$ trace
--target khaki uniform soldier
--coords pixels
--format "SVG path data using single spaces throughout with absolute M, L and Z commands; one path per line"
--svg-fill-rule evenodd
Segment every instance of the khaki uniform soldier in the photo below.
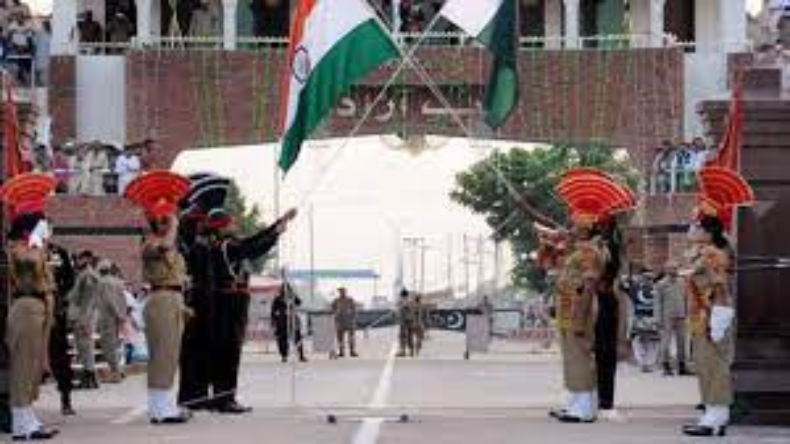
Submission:
M 332 310 L 335 320 L 335 325 L 339 350 L 339 357 L 345 357 L 345 346 L 347 341 L 351 357 L 357 357 L 355 336 L 356 326 L 356 317 L 357 313 L 355 301 L 349 297 L 345 288 L 338 289 L 339 295 L 332 303 Z
M 590 168 L 580 168 L 566 172 L 557 187 L 558 194 L 569 208 L 574 227 L 571 242 L 562 258 L 556 282 L 556 311 L 558 334 L 562 353 L 565 387 L 569 393 L 568 403 L 564 409 L 550 413 L 562 422 L 592 422 L 596 420 L 598 407 L 597 397 L 598 375 L 596 370 L 595 335 L 598 295 L 608 258 L 600 240 L 592 237 L 593 227 L 609 220 L 617 213 L 633 208 L 637 202 L 631 190 L 617 182 L 605 173 Z M 612 372 L 610 384 L 613 390 L 614 376 Z
M 687 312 L 684 281 L 678 275 L 678 264 L 671 261 L 665 265 L 665 276 L 655 285 L 656 297 L 656 313 L 661 326 L 661 357 L 665 374 L 670 377 L 673 373 L 671 349 L 674 341 L 676 351 L 677 371 L 679 375 L 688 375 L 687 360 L 688 337 L 687 330 Z
M 416 352 L 415 345 L 415 328 L 418 322 L 418 312 L 415 308 L 414 303 L 407 290 L 403 290 L 400 295 L 400 300 L 398 306 L 399 336 L 399 351 L 397 354 L 398 357 L 405 357 L 408 351 L 409 356 L 414 357 Z
M 419 355 L 421 352 L 423 343 L 426 336 L 426 330 L 428 326 L 429 318 L 428 307 L 423 303 L 420 295 L 416 295 L 412 303 L 414 312 L 414 324 L 412 328 L 413 336 L 414 355 Z
M 700 188 L 702 192 L 697 210 L 697 220 L 690 228 L 688 237 L 692 245 L 688 255 L 689 265 L 682 274 L 687 280 L 687 291 L 689 314 L 689 324 L 695 356 L 695 363 L 702 400 L 706 411 L 696 424 L 683 427 L 684 434 L 694 436 L 725 436 L 730 417 L 730 406 L 733 401 L 732 379 L 730 370 L 732 351 L 732 330 L 735 314 L 732 304 L 728 274 L 732 250 L 725 233 L 730 222 L 733 207 L 753 202 L 753 192 L 743 178 L 735 171 L 719 167 L 704 167 L 699 174 Z
M 148 375 L 148 412 L 152 425 L 186 423 L 191 417 L 188 411 L 180 409 L 171 393 L 176 377 L 181 349 L 181 343 L 187 312 L 183 295 L 187 279 L 185 262 L 177 247 L 178 220 L 174 215 L 177 208 L 176 203 L 182 199 L 189 189 L 189 179 L 167 171 L 155 171 L 143 175 L 136 179 L 127 187 L 125 196 L 145 209 L 151 225 L 151 233 L 144 243 L 142 249 L 142 269 L 144 281 L 150 285 L 151 289 L 144 311 L 145 331 L 149 352 Z
M 100 276 L 97 306 L 98 314 L 98 329 L 102 353 L 111 371 L 108 382 L 116 383 L 122 381 L 122 372 L 120 366 L 119 352 L 120 346 L 120 330 L 127 316 L 127 305 L 124 291 L 125 287 L 123 281 L 112 273 L 112 264 L 104 259 L 97 268 Z
M 94 389 L 98 388 L 96 373 L 94 334 L 96 330 L 99 277 L 93 266 L 95 259 L 91 251 L 86 251 L 79 254 L 77 261 L 79 272 L 74 286 L 68 295 L 69 307 L 68 317 L 74 326 L 74 336 L 77 359 L 82 367 L 82 371 L 79 376 L 80 382 L 78 388 L 83 389 Z
M 39 388 L 46 365 L 44 360 L 48 350 L 48 336 L 53 321 L 54 305 L 53 292 L 55 288 L 54 277 L 48 263 L 48 255 L 45 244 L 49 231 L 43 214 L 45 199 L 55 189 L 55 181 L 52 177 L 36 174 L 23 174 L 13 178 L 0 189 L 0 195 L 11 208 L 12 225 L 10 230 L 8 250 L 9 286 L 11 301 L 5 335 L 10 357 L 10 402 L 12 417 L 12 438 L 16 441 L 45 440 L 55 436 L 58 431 L 45 429 L 37 417 L 32 407 L 39 394 Z

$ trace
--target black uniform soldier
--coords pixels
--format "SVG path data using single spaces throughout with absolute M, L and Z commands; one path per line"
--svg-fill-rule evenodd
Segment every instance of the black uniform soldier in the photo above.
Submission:
M 70 254 L 63 247 L 50 243 L 49 248 L 49 257 L 55 281 L 54 304 L 54 323 L 50 334 L 49 351 L 49 359 L 52 374 L 56 381 L 61 400 L 61 411 L 63 415 L 71 415 L 75 414 L 72 406 L 71 397 L 73 386 L 73 372 L 69 353 L 68 330 L 68 319 L 67 315 L 68 307 L 66 297 L 73 286 L 75 281 L 75 273 L 73 263 Z
M 238 374 L 248 318 L 250 299 L 249 279 L 251 262 L 264 256 L 271 251 L 291 220 L 296 216 L 296 210 L 291 210 L 270 226 L 249 237 L 241 238 L 234 233 L 233 220 L 222 208 L 214 208 L 209 211 L 206 227 L 210 237 L 210 265 L 212 272 L 212 280 L 209 285 L 212 308 L 210 351 L 212 355 L 211 384 L 213 391 L 213 407 L 218 413 L 237 414 L 249 412 L 251 409 L 238 403 L 236 397 Z
M 185 295 L 185 302 L 193 312 L 193 316 L 185 326 L 180 361 L 180 370 L 181 374 L 178 397 L 179 404 L 192 410 L 206 410 L 212 407 L 209 391 L 211 380 L 212 348 L 207 345 L 211 343 L 213 309 L 210 288 L 213 276 L 210 258 L 210 244 L 206 226 L 208 209 L 223 207 L 230 183 L 229 179 L 209 173 L 201 173 L 189 176 L 191 188 L 189 193 L 182 203 L 182 213 L 180 219 L 179 248 L 187 263 L 187 271 L 191 279 L 191 284 Z

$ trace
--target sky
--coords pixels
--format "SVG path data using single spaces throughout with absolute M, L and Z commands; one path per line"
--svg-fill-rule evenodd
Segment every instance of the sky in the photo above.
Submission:
M 51 11 L 52 5 L 53 0 L 25 0 L 25 2 L 29 4 L 33 10 L 43 13 L 48 13 Z M 762 0 L 745 0 L 747 3 L 747 8 L 751 14 L 756 14 L 761 8 Z
M 378 286 L 379 294 L 391 294 L 397 270 L 399 246 L 403 237 L 423 237 L 429 248 L 425 255 L 425 287 L 428 291 L 445 288 L 448 283 L 448 257 L 452 256 L 453 280 L 456 287 L 464 286 L 463 235 L 476 238 L 492 233 L 481 217 L 452 202 L 449 197 L 457 173 L 483 158 L 495 145 L 489 144 L 472 146 L 463 139 L 434 139 L 440 148 L 417 156 L 387 147 L 378 136 L 354 139 L 343 150 L 341 141 L 321 142 L 306 150 L 295 167 L 288 174 L 281 186 L 281 213 L 287 208 L 298 206 L 300 215 L 285 237 L 281 253 L 284 264 L 291 269 L 306 269 L 310 267 L 310 212 L 312 207 L 315 268 L 362 268 L 375 270 L 383 276 Z M 200 150 L 187 152 L 177 159 L 173 169 L 183 173 L 211 170 L 235 178 L 243 193 L 261 208 L 267 220 L 272 220 L 274 213 L 274 145 L 222 148 L 222 156 L 215 150 Z M 404 283 L 411 288 L 415 276 L 413 248 L 404 246 Z M 494 274 L 494 245 L 489 243 L 484 246 L 484 274 L 489 280 Z M 360 299 L 368 299 L 374 289 L 372 283 L 345 283 Z M 468 242 L 469 258 L 477 259 L 477 240 Z M 474 289 L 479 268 L 474 264 L 470 269 L 470 283 Z M 496 146 L 502 148 L 514 146 L 507 142 Z

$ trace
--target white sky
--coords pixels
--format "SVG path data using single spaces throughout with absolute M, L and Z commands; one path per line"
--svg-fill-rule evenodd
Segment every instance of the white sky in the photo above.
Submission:
M 26 0 L 25 2 L 29 4 L 33 10 L 42 13 L 48 13 L 51 11 L 53 0 Z M 745 0 L 747 3 L 747 8 L 751 14 L 755 14 L 761 10 L 762 4 L 762 0 Z
M 310 267 L 309 207 L 313 206 L 315 268 L 371 268 L 380 271 L 379 294 L 390 294 L 397 266 L 398 239 L 408 236 L 424 236 L 431 249 L 426 254 L 426 290 L 444 288 L 448 281 L 448 236 L 453 238 L 453 261 L 455 286 L 465 283 L 462 263 L 463 235 L 486 236 L 491 232 L 482 218 L 453 203 L 448 195 L 454 184 L 455 174 L 481 159 L 494 146 L 489 144 L 472 149 L 464 139 L 447 140 L 443 148 L 416 156 L 386 147 L 378 136 L 356 139 L 336 156 L 340 142 L 325 142 L 317 148 L 307 149 L 282 185 L 282 209 L 297 205 L 301 213 L 286 237 L 282 253 L 284 262 L 292 269 Z M 173 168 L 184 173 L 210 170 L 234 177 L 245 195 L 262 209 L 267 220 L 273 219 L 274 178 L 273 173 L 274 145 L 222 149 L 221 155 L 215 150 L 198 150 L 181 155 Z M 413 276 L 411 250 L 406 250 L 403 274 L 406 286 L 411 286 Z M 372 291 L 372 284 L 358 285 L 349 284 L 350 289 L 365 300 Z M 485 274 L 490 278 L 493 274 L 493 246 L 489 243 Z M 471 271 L 472 287 L 476 285 L 477 265 Z M 512 142 L 500 147 L 513 147 Z

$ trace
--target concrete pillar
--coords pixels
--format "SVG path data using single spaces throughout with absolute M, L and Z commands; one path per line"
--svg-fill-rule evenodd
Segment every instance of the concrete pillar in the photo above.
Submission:
M 666 0 L 650 0 L 649 5 L 649 30 L 650 42 L 652 47 L 663 47 L 665 30 L 664 26 L 665 22 L 665 8 Z
M 717 4 L 719 10 L 720 30 L 718 37 L 720 41 L 724 42 L 724 48 L 727 53 L 738 52 L 746 50 L 748 41 L 747 32 L 747 19 L 746 2 L 740 1 L 719 1 Z
M 720 3 L 735 3 L 733 2 L 723 2 L 720 0 L 696 0 L 695 5 L 695 30 L 696 42 L 698 51 L 710 52 L 715 51 L 723 51 L 720 36 L 725 35 L 722 31 L 721 23 L 718 12 Z
M 53 3 L 52 19 L 53 31 L 51 51 L 52 55 L 63 55 L 76 54 L 77 48 L 77 15 L 78 11 L 77 4 L 77 0 L 58 0 Z
M 136 0 L 137 12 L 136 20 L 137 22 L 137 39 L 140 44 L 149 44 L 152 42 L 153 32 L 153 6 L 154 0 Z
M 629 18 L 631 29 L 633 36 L 632 42 L 635 47 L 648 47 L 651 43 L 651 29 L 652 25 L 651 20 L 651 0 L 632 0 L 629 4 Z
M 562 45 L 563 26 L 562 21 L 562 9 L 563 7 L 562 0 L 545 0 L 544 17 L 544 33 L 546 40 L 546 49 L 560 49 Z
M 580 0 L 564 0 L 565 12 L 565 48 L 574 49 L 581 47 L 579 38 L 581 33 L 579 32 L 580 26 L 580 8 L 579 6 Z
M 238 0 L 222 0 L 223 8 L 223 48 L 226 50 L 236 50 L 238 28 L 237 17 L 237 12 Z

